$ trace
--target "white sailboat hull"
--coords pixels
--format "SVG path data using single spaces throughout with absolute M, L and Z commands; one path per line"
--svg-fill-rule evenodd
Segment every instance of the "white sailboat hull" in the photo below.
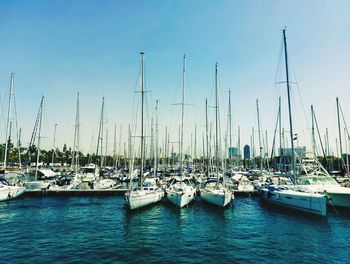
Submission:
M 159 201 L 164 197 L 164 193 L 165 192 L 160 189 L 156 189 L 158 190 L 147 191 L 143 190 L 131 191 L 125 194 L 127 206 L 132 210 L 153 204 Z
M 266 188 L 261 188 L 261 193 L 263 200 L 271 204 L 277 205 L 289 208 L 300 211 L 322 216 L 326 216 L 327 212 L 326 200 L 327 200 L 325 196 L 320 194 L 314 193 L 301 192 L 292 190 L 274 190 L 272 191 Z
M 220 207 L 224 207 L 228 205 L 231 201 L 233 197 L 232 192 L 227 190 L 223 191 L 219 190 L 215 190 L 201 189 L 201 199 L 206 202 Z
M 180 190 L 177 190 L 170 188 L 166 190 L 167 195 L 167 199 L 173 204 L 181 208 L 187 205 L 193 201 L 195 197 L 195 189 L 191 187 L 187 187 Z
M 25 189 L 24 187 L 14 186 L 8 186 L 0 185 L 0 201 L 5 201 L 17 198 L 18 197 L 24 193 Z

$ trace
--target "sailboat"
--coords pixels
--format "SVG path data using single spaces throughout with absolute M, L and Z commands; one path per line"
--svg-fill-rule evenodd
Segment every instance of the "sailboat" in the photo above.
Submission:
M 215 110 L 216 119 L 215 117 L 215 127 L 216 131 L 215 138 L 215 151 L 216 173 L 216 179 L 210 179 L 206 181 L 203 188 L 200 189 L 201 199 L 206 202 L 220 207 L 226 207 L 234 198 L 233 193 L 227 188 L 226 188 L 224 184 L 219 181 L 219 153 L 219 143 L 218 141 L 219 137 L 218 133 L 219 133 L 218 129 L 219 121 L 219 114 L 218 95 L 217 64 L 215 66 L 215 93 L 216 97 Z
M 326 201 L 326 196 L 316 193 L 308 192 L 304 192 L 297 190 L 291 182 L 287 185 L 280 185 L 280 179 L 277 179 L 277 182 L 261 187 L 259 191 L 263 200 L 268 203 L 292 209 L 317 215 L 325 216 L 327 212 Z M 291 154 L 292 172 L 294 176 L 294 183 L 296 182 L 295 175 L 296 174 L 295 167 L 294 140 L 292 121 L 289 78 L 288 65 L 287 47 L 286 38 L 286 29 L 283 30 L 284 49 L 285 55 L 286 77 L 288 99 L 289 117 L 290 128 L 291 146 Z
M 135 187 L 130 190 L 125 194 L 126 204 L 131 210 L 143 207 L 148 205 L 153 204 L 161 200 L 164 196 L 164 192 L 161 188 L 156 185 L 154 181 L 144 180 L 144 175 L 143 171 L 144 167 L 144 149 L 145 145 L 144 126 L 144 93 L 145 95 L 144 87 L 144 52 L 141 52 L 141 97 L 141 137 L 140 135 L 141 143 L 141 160 L 140 177 L 139 186 Z
M 42 135 L 41 137 L 42 129 L 43 110 L 44 108 L 44 96 L 42 96 L 41 99 L 38 113 L 31 139 L 28 150 L 29 158 L 29 164 L 27 165 L 30 165 L 30 159 L 31 155 L 29 151 L 34 145 L 34 143 L 36 135 L 37 130 L 38 130 L 37 151 L 36 163 L 35 174 L 35 180 L 26 182 L 26 189 L 35 190 L 43 190 L 47 189 L 50 185 L 50 181 L 39 181 L 38 178 L 39 169 L 39 165 L 41 150 L 41 144 L 40 146 Z
M 11 185 L 5 178 L 0 177 L 0 201 L 5 201 L 19 197 L 20 195 L 24 193 L 25 189 L 24 187 Z M 13 99 L 12 98 L 13 94 L 14 82 L 14 73 L 11 73 L 10 87 L 9 96 L 9 101 L 7 119 L 6 129 L 6 133 L 5 140 L 6 138 L 5 148 L 4 159 L 3 166 L 4 166 L 2 171 L 5 175 L 6 171 L 7 159 L 8 145 L 10 141 L 11 125 L 10 119 L 12 103 Z
M 9 184 L 9 182 L 4 179 L 5 178 L 0 177 L 0 202 L 9 200 L 14 199 L 18 197 L 24 193 L 25 189 L 24 187 L 18 186 L 14 186 Z
M 183 61 L 183 65 L 182 88 L 182 100 L 181 107 L 182 105 L 181 126 L 180 152 L 181 166 L 180 179 L 174 178 L 169 187 L 166 190 L 167 197 L 170 202 L 178 207 L 182 208 L 187 205 L 194 200 L 196 190 L 188 179 L 185 181 L 183 180 L 184 168 L 184 160 L 183 141 L 184 119 L 185 94 L 185 69 L 186 57 L 184 54 Z

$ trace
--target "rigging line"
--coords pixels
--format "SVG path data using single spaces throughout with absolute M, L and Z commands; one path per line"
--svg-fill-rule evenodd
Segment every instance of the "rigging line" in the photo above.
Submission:
M 183 71 L 182 67 L 183 66 L 179 67 L 181 69 L 180 72 L 178 80 L 176 87 L 179 87 L 177 88 L 176 88 L 173 94 L 173 97 L 171 103 L 172 101 L 172 105 L 176 104 L 175 103 L 175 99 L 177 101 L 182 101 L 177 98 L 181 96 L 179 95 L 182 88 L 182 79 Z M 182 65 L 182 63 L 180 64 Z M 186 76 L 185 77 L 186 79 Z
M 277 96 L 277 98 L 281 97 L 281 89 L 279 89 L 277 88 L 279 83 L 277 80 L 281 79 L 282 77 L 281 78 L 282 71 L 280 70 L 281 68 L 283 53 L 283 37 L 282 35 L 281 39 L 279 52 L 277 62 L 275 74 L 274 85 L 274 92 Z M 274 103 L 274 108 L 276 107 L 276 103 Z
M 316 116 L 314 110 L 313 111 L 313 116 L 315 123 L 318 134 L 318 137 L 320 142 L 322 153 L 327 163 L 328 163 L 326 157 L 325 151 L 323 145 L 321 137 L 320 132 L 318 125 Z
M 4 103 L 1 97 L 0 96 L 1 106 L 1 117 L 5 130 L 6 128 L 6 122 L 4 106 L 5 103 Z M 6 87 L 7 87 L 5 91 L 4 97 L 5 102 L 6 102 L 6 94 L 11 92 L 8 90 L 10 90 L 10 89 L 12 77 L 10 77 L 10 79 Z M 5 143 L 6 141 L 8 139 L 5 139 Z
M 299 83 L 296 77 L 296 74 L 294 68 L 293 61 L 293 55 L 290 51 L 289 53 L 290 55 L 289 57 L 291 58 L 290 63 L 293 74 L 293 75 L 295 82 L 293 82 L 297 88 L 298 95 L 300 100 L 304 116 L 306 122 L 306 126 L 307 130 L 309 133 L 309 137 L 310 139 L 312 135 L 311 134 L 310 121 L 307 114 L 306 113 L 305 105 L 304 105 L 301 94 Z
M 271 151 L 271 155 L 270 159 L 272 164 L 273 159 L 273 155 L 275 151 L 275 145 L 276 135 L 278 127 L 279 121 L 279 114 L 280 114 L 278 111 L 276 122 L 274 133 L 273 141 Z
M 349 140 L 350 137 L 346 122 L 344 117 L 341 105 L 339 103 L 339 106 L 341 114 L 344 124 L 347 134 Z

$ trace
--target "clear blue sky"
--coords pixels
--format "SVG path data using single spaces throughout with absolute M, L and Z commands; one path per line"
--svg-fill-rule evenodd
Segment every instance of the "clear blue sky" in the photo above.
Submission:
M 268 129 L 270 145 L 276 116 L 278 95 L 286 102 L 285 85 L 274 85 L 281 43 L 282 29 L 286 25 L 292 68 L 296 75 L 303 104 L 308 116 L 310 104 L 314 104 L 322 135 L 329 127 L 332 145 L 337 136 L 335 98 L 339 96 L 345 115 L 349 112 L 349 91 L 350 31 L 350 1 L 187 1 L 0 1 L 0 90 L 4 101 L 11 71 L 16 73 L 15 83 L 19 127 L 23 130 L 22 138 L 23 144 L 28 144 L 42 94 L 46 102 L 44 133 L 44 144 L 48 147 L 52 145 L 54 123 L 58 123 L 57 146 L 73 144 L 76 93 L 80 91 L 81 147 L 85 153 L 90 150 L 92 132 L 97 133 L 102 96 L 106 96 L 106 110 L 109 132 L 110 152 L 112 148 L 114 123 L 123 126 L 123 142 L 125 137 L 127 124 L 131 122 L 134 92 L 138 76 L 141 50 L 145 52 L 147 86 L 152 92 L 148 97 L 150 105 L 154 106 L 155 99 L 160 99 L 160 129 L 162 137 L 167 124 L 171 129 L 171 140 L 176 140 L 181 108 L 171 105 L 180 101 L 182 55 L 187 54 L 187 102 L 191 105 L 186 112 L 186 143 L 190 141 L 190 133 L 194 133 L 194 123 L 198 125 L 198 140 L 200 144 L 204 121 L 204 102 L 206 97 L 212 105 L 214 92 L 214 65 L 218 61 L 221 96 L 222 131 L 226 126 L 228 89 L 232 90 L 233 117 L 235 132 L 240 124 L 242 145 L 250 142 L 251 126 L 257 126 L 255 100 L 260 99 L 262 129 Z M 305 118 L 302 112 L 299 94 L 294 86 L 293 92 L 296 122 L 296 131 L 302 144 L 310 141 Z M 279 81 L 285 80 L 282 72 Z M 287 115 L 284 123 L 287 130 Z

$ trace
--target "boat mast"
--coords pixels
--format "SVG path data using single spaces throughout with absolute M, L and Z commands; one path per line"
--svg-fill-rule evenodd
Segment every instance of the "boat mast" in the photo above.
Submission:
M 21 128 L 19 128 L 18 133 L 18 142 L 17 140 L 18 151 L 19 167 L 20 171 L 22 169 L 22 165 L 21 154 Z
M 144 52 L 140 52 L 141 56 L 141 163 L 140 174 L 141 172 L 140 179 L 140 186 L 142 190 L 143 182 L 143 175 L 144 157 L 144 92 Z
M 52 164 L 54 163 L 55 149 L 56 135 L 57 127 L 57 123 L 55 123 L 54 131 L 53 146 L 52 158 L 51 162 Z
M 279 97 L 279 107 L 278 114 L 279 130 L 279 156 L 281 157 L 283 153 L 282 152 L 282 132 L 281 115 L 281 97 Z
M 240 131 L 240 126 L 238 126 L 238 135 L 237 150 L 237 162 L 238 168 L 240 167 L 241 151 L 241 146 Z
M 182 105 L 181 121 L 181 130 L 180 147 L 181 165 L 181 170 L 180 181 L 182 184 L 182 178 L 184 167 L 184 162 L 183 143 L 183 138 L 184 122 L 184 118 L 185 94 L 185 80 L 186 62 L 186 57 L 184 54 L 183 59 L 183 65 L 182 84 L 182 100 L 181 107 Z
M 4 171 L 6 170 L 7 156 L 9 139 L 10 131 L 10 117 L 12 105 L 13 88 L 14 82 L 14 73 L 11 73 L 10 88 L 9 95 L 9 99 L 8 104 L 9 102 L 7 117 L 6 131 L 6 135 L 5 140 L 6 140 L 5 145 L 4 162 L 3 167 L 4 165 Z
M 229 148 L 233 147 L 232 146 L 232 119 L 231 102 L 231 90 L 229 90 Z M 228 149 L 229 155 L 230 166 L 232 165 L 231 162 L 231 158 L 232 158 L 230 154 L 230 152 Z
M 259 142 L 260 164 L 260 172 L 262 175 L 263 165 L 263 159 L 262 150 L 261 137 L 260 119 L 259 113 L 259 109 L 258 98 L 256 101 L 257 112 L 258 130 Z
M 158 106 L 159 100 L 156 100 L 155 115 L 156 113 L 156 122 L 155 127 L 156 125 L 155 138 L 155 149 L 154 170 L 154 174 L 155 178 L 157 176 L 158 166 L 158 142 L 159 144 L 158 139 L 159 136 L 158 131 Z
M 113 144 L 113 167 L 116 167 L 117 163 L 116 165 L 116 122 L 114 125 L 114 129 Z
M 295 163 L 294 144 L 294 139 L 292 121 L 291 103 L 290 94 L 289 74 L 288 65 L 287 45 L 286 38 L 286 29 L 283 29 L 284 49 L 285 60 L 286 74 L 286 81 L 287 87 L 288 101 L 289 117 L 290 129 L 291 149 L 292 168 L 294 180 L 294 184 L 296 182 L 295 171 Z
M 194 168 L 196 168 L 197 152 L 197 124 L 195 124 L 195 128 L 194 143 L 194 157 L 193 161 L 194 165 Z
M 131 128 L 129 123 L 128 126 L 128 168 L 130 172 L 131 168 L 131 161 L 132 157 L 131 150 L 132 149 L 131 146 Z
M 215 97 L 216 95 L 215 104 L 215 145 L 215 153 L 216 169 L 217 183 L 218 185 L 219 177 L 219 162 L 218 153 L 219 149 L 218 142 L 218 125 L 219 113 L 218 109 L 219 105 L 218 98 L 218 80 L 217 71 L 218 65 L 216 62 L 215 67 Z
M 312 125 L 312 143 L 313 151 L 313 155 L 316 159 L 316 143 L 315 134 L 314 119 L 314 114 L 313 105 L 311 105 L 311 109 Z
M 79 163 L 79 121 L 79 91 L 77 94 L 77 95 L 76 116 L 75 121 L 74 142 L 73 147 L 72 163 L 74 171 L 77 175 L 77 170 Z
M 35 176 L 35 180 L 37 180 L 38 169 L 40 153 L 41 152 L 40 147 L 41 137 L 42 123 L 42 119 L 44 103 L 44 96 L 42 96 L 40 105 L 39 118 L 39 128 L 38 135 L 37 156 L 36 165 Z
M 104 152 L 104 156 L 103 160 L 104 160 L 106 164 L 104 165 L 108 166 L 107 161 L 107 154 L 108 140 L 108 128 L 106 131 L 105 149 Z
M 206 161 L 207 177 L 209 177 L 209 142 L 208 125 L 208 109 L 207 100 L 206 98 L 205 104 L 206 110 L 205 108 L 206 118 L 206 157 L 207 157 Z
M 96 156 L 98 156 L 99 152 L 99 147 L 100 149 L 100 166 L 102 169 L 103 165 L 103 155 L 102 151 L 103 147 L 103 128 L 104 110 L 104 96 L 102 99 L 102 103 L 101 112 L 99 128 L 98 137 L 97 145 Z M 101 140 L 101 144 L 100 142 Z
M 339 103 L 339 107 L 342 118 L 344 125 L 344 135 L 346 135 L 345 140 L 345 146 L 346 164 L 345 168 L 347 173 L 349 172 L 349 166 L 348 143 L 349 139 L 350 135 L 349 137 L 349 132 L 347 126 L 342 109 L 340 104 Z M 345 161 L 344 162 L 345 164 Z
M 340 156 L 341 161 L 342 159 L 342 142 L 341 131 L 340 122 L 339 107 L 339 101 L 338 97 L 336 97 L 337 113 L 338 124 L 339 138 L 339 144 Z
M 169 165 L 168 162 L 168 151 L 169 147 L 168 142 L 168 138 L 167 125 L 165 128 L 165 136 L 164 149 L 163 153 L 164 163 L 167 167 Z
M 254 170 L 256 168 L 255 153 L 255 137 L 254 132 L 255 134 L 254 127 L 252 127 L 252 138 L 251 142 L 252 146 L 252 154 L 253 166 Z

